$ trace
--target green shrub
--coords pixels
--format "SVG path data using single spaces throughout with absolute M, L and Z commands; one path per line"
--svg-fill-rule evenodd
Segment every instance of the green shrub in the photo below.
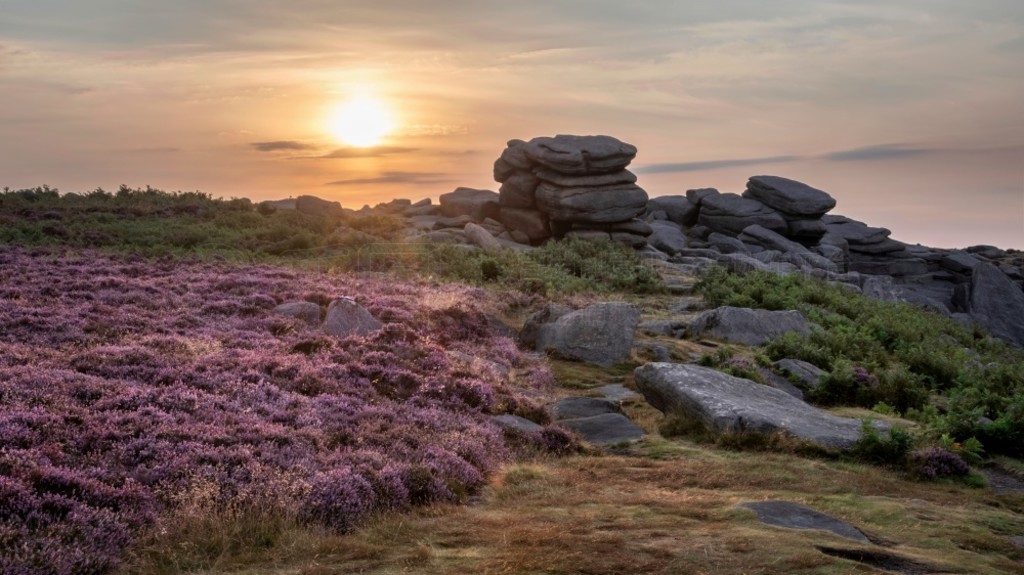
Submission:
M 850 451 L 854 456 L 864 461 L 875 464 L 896 467 L 902 467 L 905 463 L 914 446 L 914 439 L 906 430 L 900 427 L 892 427 L 884 437 L 875 426 L 872 420 L 867 419 L 863 421 L 861 438 Z

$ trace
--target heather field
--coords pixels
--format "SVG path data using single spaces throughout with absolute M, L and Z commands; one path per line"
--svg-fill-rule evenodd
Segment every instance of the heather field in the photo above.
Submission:
M 0 419 L 0 572 L 6 575 L 104 573 L 120 564 L 127 547 L 142 537 L 159 537 L 164 519 L 186 510 L 215 514 L 229 508 L 235 515 L 251 510 L 345 533 L 382 511 L 407 509 L 433 502 L 464 501 L 484 486 L 487 476 L 517 456 L 565 448 L 569 438 L 553 426 L 533 435 L 502 431 L 487 416 L 501 413 L 542 414 L 530 396 L 552 384 L 548 367 L 500 334 L 487 314 L 503 306 L 486 290 L 450 284 L 405 283 L 339 276 L 260 265 L 251 266 L 40 248 L 0 247 Z M 300 321 L 272 313 L 276 304 L 303 299 L 323 304 L 339 296 L 352 296 L 386 325 L 368 337 L 329 338 Z

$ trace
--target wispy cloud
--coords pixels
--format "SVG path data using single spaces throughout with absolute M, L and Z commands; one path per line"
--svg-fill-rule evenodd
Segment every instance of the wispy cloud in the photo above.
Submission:
M 720 160 L 715 160 L 696 162 L 652 164 L 635 168 L 635 173 L 645 174 L 688 172 L 701 171 L 722 168 L 793 162 L 802 159 L 800 156 L 788 155 L 756 158 Z
M 456 181 L 448 174 L 437 172 L 411 172 L 391 171 L 382 173 L 378 176 L 363 178 L 359 178 L 339 180 L 325 183 L 324 186 L 346 186 L 376 184 L 433 184 L 446 183 Z
M 869 146 L 848 150 L 833 152 L 822 156 L 823 159 L 834 161 L 864 161 L 893 159 L 924 155 L 940 151 L 932 148 L 914 147 L 904 144 L 882 144 Z
M 251 147 L 261 152 L 286 151 L 298 151 L 315 149 L 314 145 L 292 140 L 282 140 L 278 141 L 256 142 L 250 144 Z
M 324 155 L 312 156 L 307 156 L 307 158 L 336 159 L 361 158 L 381 157 L 387 155 L 394 155 L 412 153 L 418 151 L 418 148 L 397 146 L 377 146 L 362 148 L 356 147 L 338 148 Z

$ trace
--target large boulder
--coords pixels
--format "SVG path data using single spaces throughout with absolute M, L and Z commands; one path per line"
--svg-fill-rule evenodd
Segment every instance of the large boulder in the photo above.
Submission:
M 728 342 L 754 346 L 763 345 L 769 340 L 787 333 L 795 333 L 805 337 L 811 333 L 811 324 L 797 311 L 776 311 L 731 307 L 721 307 L 703 312 L 694 319 L 687 330 L 690 337 L 708 337 Z
M 852 250 L 854 246 L 861 246 L 881 243 L 891 236 L 891 231 L 885 228 L 871 227 L 862 222 L 838 215 L 826 215 L 821 218 L 826 226 L 828 236 L 834 236 L 833 238 L 822 241 L 836 245 L 841 240 L 847 243 Z
M 647 192 L 634 184 L 624 184 L 594 187 L 563 188 L 543 181 L 536 190 L 537 207 L 555 221 L 583 222 L 600 224 L 631 220 L 641 214 L 645 210 L 648 199 Z
M 836 206 L 836 200 L 825 192 L 800 182 L 781 177 L 763 175 L 751 177 L 748 182 L 744 197 L 755 199 L 767 206 L 784 213 L 804 219 L 820 217 Z
M 551 353 L 560 358 L 590 363 L 605 367 L 609 367 L 628 358 L 633 345 L 634 333 L 640 319 L 640 311 L 636 306 L 623 302 L 606 302 L 591 305 L 586 308 L 563 315 L 552 322 L 541 326 L 536 339 L 536 351 Z
M 368 335 L 382 328 L 382 323 L 373 317 L 370 312 L 360 305 L 354 299 L 347 297 L 341 297 L 331 302 L 328 307 L 322 328 L 327 334 L 342 337 L 355 335 L 362 336 Z
M 831 448 L 850 449 L 861 437 L 862 424 L 860 420 L 835 416 L 812 406 L 780 390 L 726 374 L 712 369 L 689 364 L 650 363 L 635 369 L 635 385 L 651 405 L 665 413 L 702 424 L 708 430 L 715 433 L 750 432 L 768 434 L 782 432 L 803 440 Z
M 1007 277 L 1000 269 L 989 263 L 983 263 L 976 266 L 972 276 L 970 289 L 969 312 L 972 318 L 994 335 L 1018 347 L 1024 348 L 1024 293 L 1019 286 Z
M 510 230 L 518 231 L 526 235 L 531 243 L 537 243 L 551 236 L 548 218 L 538 210 L 502 207 L 498 220 Z
M 659 211 L 665 212 L 668 220 L 674 223 L 685 226 L 692 226 L 697 223 L 699 208 L 695 205 L 685 196 L 677 195 L 673 196 L 663 196 L 652 198 L 648 203 L 647 211 L 651 213 Z
M 554 137 L 539 137 L 531 140 L 521 147 L 526 156 L 535 163 L 559 173 L 573 175 L 588 175 L 615 172 L 626 168 L 636 155 L 637 148 L 612 137 L 600 135 L 596 136 L 558 135 Z
M 650 226 L 653 231 L 647 239 L 647 243 L 659 250 L 670 255 L 674 255 L 687 248 L 687 239 L 680 226 L 670 221 L 658 220 L 650 222 Z
M 439 199 L 442 215 L 449 217 L 468 216 L 475 221 L 480 222 L 489 217 L 493 219 L 497 218 L 499 210 L 499 194 L 493 191 L 460 187 L 451 192 L 441 195 Z
M 287 302 L 275 307 L 273 312 L 286 316 L 295 318 L 300 320 L 311 326 L 319 325 L 320 321 L 320 306 L 315 303 L 303 301 L 296 301 L 294 302 Z
M 699 223 L 714 231 L 734 236 L 738 235 L 746 228 L 752 225 L 759 225 L 775 232 L 784 233 L 788 228 L 786 220 L 776 211 L 755 200 L 744 198 L 736 194 L 725 193 L 705 196 L 701 201 L 700 213 L 698 219 Z
M 497 252 L 502 250 L 502 246 L 493 235 L 481 226 L 471 222 L 466 224 L 463 230 L 468 241 L 472 244 L 486 251 Z
M 341 202 L 325 200 L 315 196 L 307 195 L 301 195 L 296 198 L 295 203 L 295 209 L 299 212 L 312 215 L 339 214 L 343 212 Z

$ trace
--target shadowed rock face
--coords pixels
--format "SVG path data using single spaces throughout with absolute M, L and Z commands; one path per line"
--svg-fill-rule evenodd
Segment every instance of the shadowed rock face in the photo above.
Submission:
M 795 333 L 806 336 L 810 333 L 810 324 L 798 311 L 775 311 L 730 307 L 723 307 L 703 312 L 695 318 L 689 327 L 688 332 L 692 337 L 710 337 L 724 341 L 749 345 L 762 345 L 772 338 L 788 333 Z
M 700 213 L 698 217 L 699 223 L 715 231 L 735 236 L 751 225 L 759 225 L 770 230 L 783 234 L 788 228 L 786 221 L 778 212 L 755 200 L 744 198 L 736 194 L 724 193 L 726 194 L 708 195 L 702 199 Z
M 605 367 L 609 367 L 627 358 L 632 348 L 635 329 L 639 322 L 640 312 L 636 306 L 623 302 L 607 302 L 592 305 L 584 309 L 562 315 L 552 322 L 540 326 L 536 340 L 536 350 L 543 352 L 549 352 L 566 359 L 586 362 Z
M 641 214 L 645 210 L 648 198 L 645 191 L 634 184 L 621 184 L 609 186 L 563 188 L 543 181 L 536 190 L 536 201 L 538 206 L 551 220 L 560 221 L 594 223 L 600 224 L 627 221 Z
M 807 404 L 783 391 L 696 365 L 665 363 L 650 363 L 636 369 L 634 373 L 637 387 L 650 404 L 663 412 L 701 423 L 708 430 L 716 433 L 751 432 L 768 434 L 782 432 L 807 441 L 831 448 L 850 449 L 861 436 L 862 424 L 859 420 L 835 416 Z
M 989 330 L 992 334 L 1009 342 L 1018 347 L 1024 348 L 1024 292 L 1000 270 L 991 264 L 986 263 L 976 266 L 971 281 L 970 313 L 972 318 Z

